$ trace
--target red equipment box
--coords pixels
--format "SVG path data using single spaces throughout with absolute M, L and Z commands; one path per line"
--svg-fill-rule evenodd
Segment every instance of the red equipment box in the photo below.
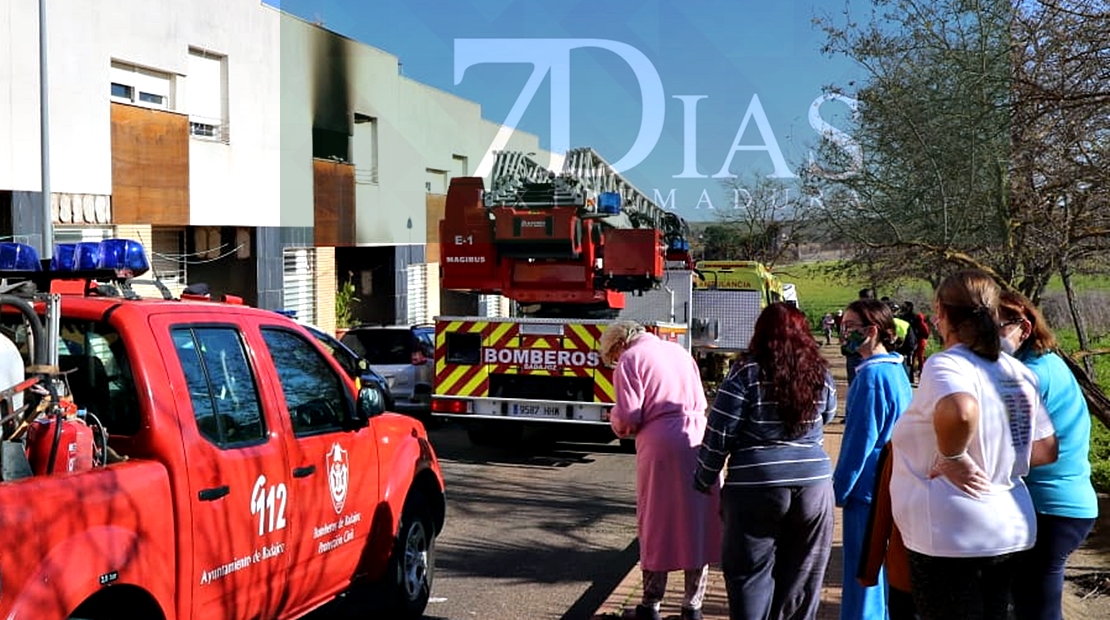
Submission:
M 607 280 L 615 284 L 625 281 L 630 285 L 647 281 L 661 281 L 664 274 L 664 252 L 661 233 L 658 229 L 640 228 L 636 229 L 610 229 L 605 231 L 603 272 Z

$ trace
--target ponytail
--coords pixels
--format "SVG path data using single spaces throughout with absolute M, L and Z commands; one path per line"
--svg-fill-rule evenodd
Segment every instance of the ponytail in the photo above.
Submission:
M 992 311 L 991 307 L 980 305 L 972 310 L 972 317 L 968 324 L 974 335 L 967 345 L 970 350 L 980 356 L 989 360 L 994 361 L 999 358 L 1001 352 L 1000 333 L 999 335 L 997 307 Z
M 963 343 L 974 353 L 991 361 L 998 360 L 1001 350 L 999 337 L 998 316 L 1000 288 L 988 274 L 979 270 L 964 270 L 946 277 L 937 289 L 936 300 L 943 309 L 946 320 L 959 342 Z

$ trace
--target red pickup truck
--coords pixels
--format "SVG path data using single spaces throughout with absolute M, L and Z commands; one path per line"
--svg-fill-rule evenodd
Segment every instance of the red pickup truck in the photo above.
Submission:
M 345 592 L 386 581 L 396 617 L 417 618 L 425 609 L 434 573 L 434 544 L 445 517 L 444 483 L 437 459 L 422 424 L 408 417 L 383 412 L 379 388 L 365 385 L 358 393 L 348 375 L 300 325 L 276 313 L 237 304 L 62 294 L 56 319 L 43 321 L 48 339 L 57 343 L 57 362 L 72 400 L 93 431 L 93 463 L 81 459 L 89 433 L 54 433 L 63 415 L 40 417 L 23 433 L 4 422 L 3 479 L 0 483 L 0 618 L 259 619 L 298 618 Z M 25 352 L 35 344 L 21 341 L 27 314 L 4 311 L 3 321 Z M 44 310 L 42 294 L 29 304 L 39 314 Z M 2 294 L 6 311 L 13 295 Z M 36 424 L 50 430 L 35 434 Z

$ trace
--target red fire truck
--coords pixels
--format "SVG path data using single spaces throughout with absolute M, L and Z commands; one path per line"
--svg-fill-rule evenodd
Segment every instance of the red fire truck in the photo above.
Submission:
M 566 429 L 593 429 L 611 439 L 607 417 L 614 401 L 611 370 L 600 365 L 597 340 L 608 323 L 623 318 L 637 320 L 657 334 L 689 345 L 689 306 L 681 307 L 683 294 L 688 300 L 693 274 L 685 222 L 647 198 L 589 147 L 568 151 L 561 172 L 550 171 L 519 152 L 498 152 L 488 190 L 478 176 L 452 179 L 440 228 L 443 288 L 502 295 L 517 303 L 521 317 L 437 317 L 433 415 L 463 421 L 475 443 L 511 444 L 519 440 L 524 429 L 536 425 L 549 438 Z
M 434 541 L 444 522 L 444 485 L 437 459 L 422 425 L 411 418 L 382 412 L 380 389 L 369 385 L 356 392 L 353 381 L 305 329 L 285 316 L 233 302 L 136 299 L 126 278 L 149 269 L 143 248 L 133 241 L 112 239 L 84 247 L 57 248 L 55 265 L 42 266 L 30 245 L 0 244 L 2 328 L 23 351 L 29 379 L 0 394 L 2 440 L 0 499 L 0 617 L 15 619 L 221 619 L 296 618 L 348 591 L 384 580 L 395 618 L 418 618 L 426 606 L 433 573 Z

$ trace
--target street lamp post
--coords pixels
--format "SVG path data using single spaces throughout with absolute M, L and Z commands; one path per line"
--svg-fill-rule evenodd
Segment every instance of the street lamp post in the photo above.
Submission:
M 42 210 L 43 218 L 41 259 L 48 260 L 52 258 L 53 244 L 53 228 L 50 181 L 48 91 L 49 90 L 47 64 L 46 0 L 38 0 L 39 16 L 40 91 L 40 137 Z

